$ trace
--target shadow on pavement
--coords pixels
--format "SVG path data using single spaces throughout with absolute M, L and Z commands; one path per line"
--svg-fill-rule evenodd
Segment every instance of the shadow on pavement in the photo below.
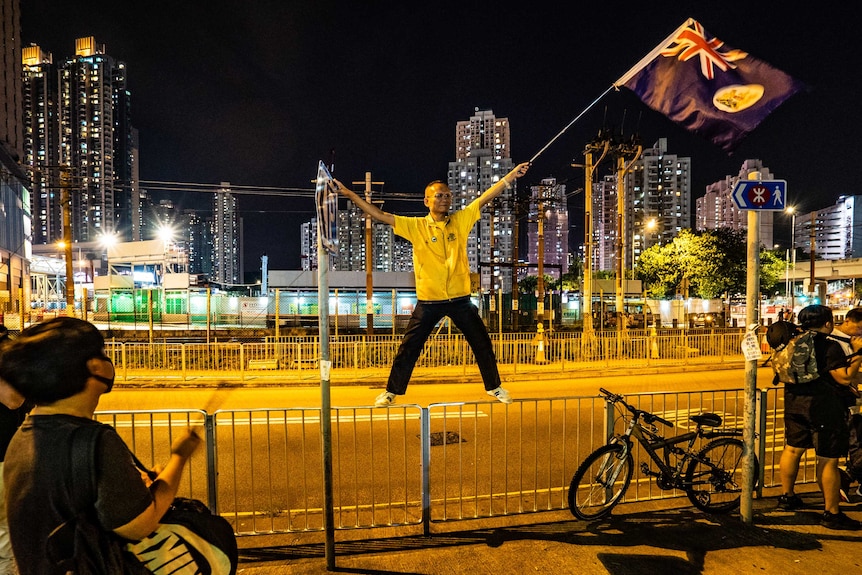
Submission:
M 471 553 L 482 553 L 482 547 L 497 554 L 505 554 L 507 544 L 518 542 L 551 542 L 573 547 L 563 554 L 568 562 L 580 554 L 596 558 L 611 575 L 630 575 L 650 573 L 674 573 L 678 575 L 694 575 L 703 573 L 705 558 L 712 551 L 766 547 L 796 551 L 822 550 L 820 535 L 804 532 L 808 525 L 819 525 L 819 514 L 777 512 L 771 509 L 757 513 L 753 526 L 745 524 L 736 516 L 712 516 L 688 509 L 655 510 L 617 515 L 590 523 L 575 520 L 434 534 L 430 537 L 420 536 L 394 537 L 340 542 L 336 543 L 336 557 L 373 555 L 382 559 L 391 553 L 472 546 L 480 546 Z M 250 566 L 271 562 L 291 562 L 304 559 L 324 559 L 324 544 L 312 544 L 240 549 L 240 562 Z M 404 571 L 387 570 L 385 562 L 380 562 L 375 573 L 384 574 Z M 336 571 L 351 572 L 350 568 L 340 567 Z M 841 531 L 835 538 L 839 540 L 847 534 Z M 644 548 L 650 548 L 656 552 L 646 554 Z M 854 533 L 850 537 L 857 542 L 860 538 Z M 622 552 L 627 548 L 634 549 L 633 553 Z

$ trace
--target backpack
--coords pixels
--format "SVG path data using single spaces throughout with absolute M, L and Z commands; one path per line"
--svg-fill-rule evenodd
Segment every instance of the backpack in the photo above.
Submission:
M 771 363 L 774 373 L 773 386 L 782 383 L 789 385 L 814 381 L 819 377 L 819 373 L 814 348 L 814 331 L 806 331 L 798 335 L 792 335 L 786 343 L 782 343 L 777 336 L 773 339 L 776 343 L 771 359 Z M 782 334 L 781 340 L 785 339 L 794 330 L 786 329 Z M 768 332 L 766 341 L 771 344 Z
M 785 348 L 788 343 L 802 331 L 800 327 L 788 321 L 780 320 L 769 325 L 766 331 L 766 339 L 771 348 L 776 351 L 780 351 Z
M 76 482 L 83 482 L 83 488 L 72 491 L 74 499 L 72 503 L 76 513 L 75 517 L 62 523 L 50 533 L 45 544 L 46 555 L 56 565 L 66 572 L 76 575 L 152 575 L 150 571 L 133 555 L 125 549 L 123 541 L 115 535 L 104 530 L 93 517 L 96 485 L 95 453 L 98 440 L 105 428 L 100 425 L 86 425 L 74 430 L 73 447 L 71 455 L 73 476 Z
M 115 575 L 166 574 L 235 575 L 238 564 L 238 550 L 233 528 L 228 521 L 219 515 L 212 514 L 202 501 L 177 497 L 163 517 L 155 532 L 138 542 L 129 542 L 103 529 L 87 517 L 95 499 L 95 453 L 98 440 L 106 426 L 81 426 L 85 432 L 73 442 L 73 463 L 77 477 L 91 477 L 86 494 L 80 489 L 74 505 L 79 516 L 62 524 L 49 536 L 47 546 L 49 555 L 55 563 L 76 575 Z M 132 453 L 133 460 L 141 472 L 153 474 Z M 81 504 L 84 496 L 89 498 L 90 504 Z

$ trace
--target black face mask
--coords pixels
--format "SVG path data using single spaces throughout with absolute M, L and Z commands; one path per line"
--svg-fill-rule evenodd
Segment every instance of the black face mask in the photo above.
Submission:
M 115 372 L 113 369 L 113 363 L 110 357 L 104 356 L 97 356 L 98 359 L 102 359 L 111 363 L 112 367 L 112 371 L 114 371 L 114 377 L 109 378 L 99 375 L 91 373 L 90 376 L 106 385 L 107 389 L 105 393 L 110 393 L 114 384 L 115 376 Z

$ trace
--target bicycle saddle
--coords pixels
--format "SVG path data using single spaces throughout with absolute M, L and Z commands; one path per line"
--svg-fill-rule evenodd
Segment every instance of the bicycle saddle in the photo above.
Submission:
M 722 423 L 722 419 L 719 415 L 712 413 L 707 412 L 702 414 L 690 417 L 690 420 L 694 422 L 699 425 L 711 427 L 719 427 Z

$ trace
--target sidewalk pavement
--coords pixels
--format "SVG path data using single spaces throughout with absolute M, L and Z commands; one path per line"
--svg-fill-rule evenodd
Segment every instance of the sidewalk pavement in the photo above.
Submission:
M 577 521 L 567 512 L 553 512 L 431 525 L 433 534 L 425 538 L 418 527 L 335 532 L 335 572 L 383 575 L 401 574 L 420 575 L 549 574 L 608 575 L 743 575 L 761 573 L 788 575 L 850 575 L 862 568 L 862 531 L 834 531 L 819 525 L 823 502 L 816 486 L 806 485 L 799 490 L 807 506 L 795 513 L 777 509 L 777 492 L 753 501 L 753 523 L 742 523 L 738 513 L 724 516 L 707 515 L 688 505 L 686 497 L 620 505 L 609 518 L 592 522 Z M 296 575 L 328 573 L 323 533 L 255 536 L 240 539 L 239 575 Z M 841 508 L 852 517 L 862 520 L 862 498 L 855 496 Z

